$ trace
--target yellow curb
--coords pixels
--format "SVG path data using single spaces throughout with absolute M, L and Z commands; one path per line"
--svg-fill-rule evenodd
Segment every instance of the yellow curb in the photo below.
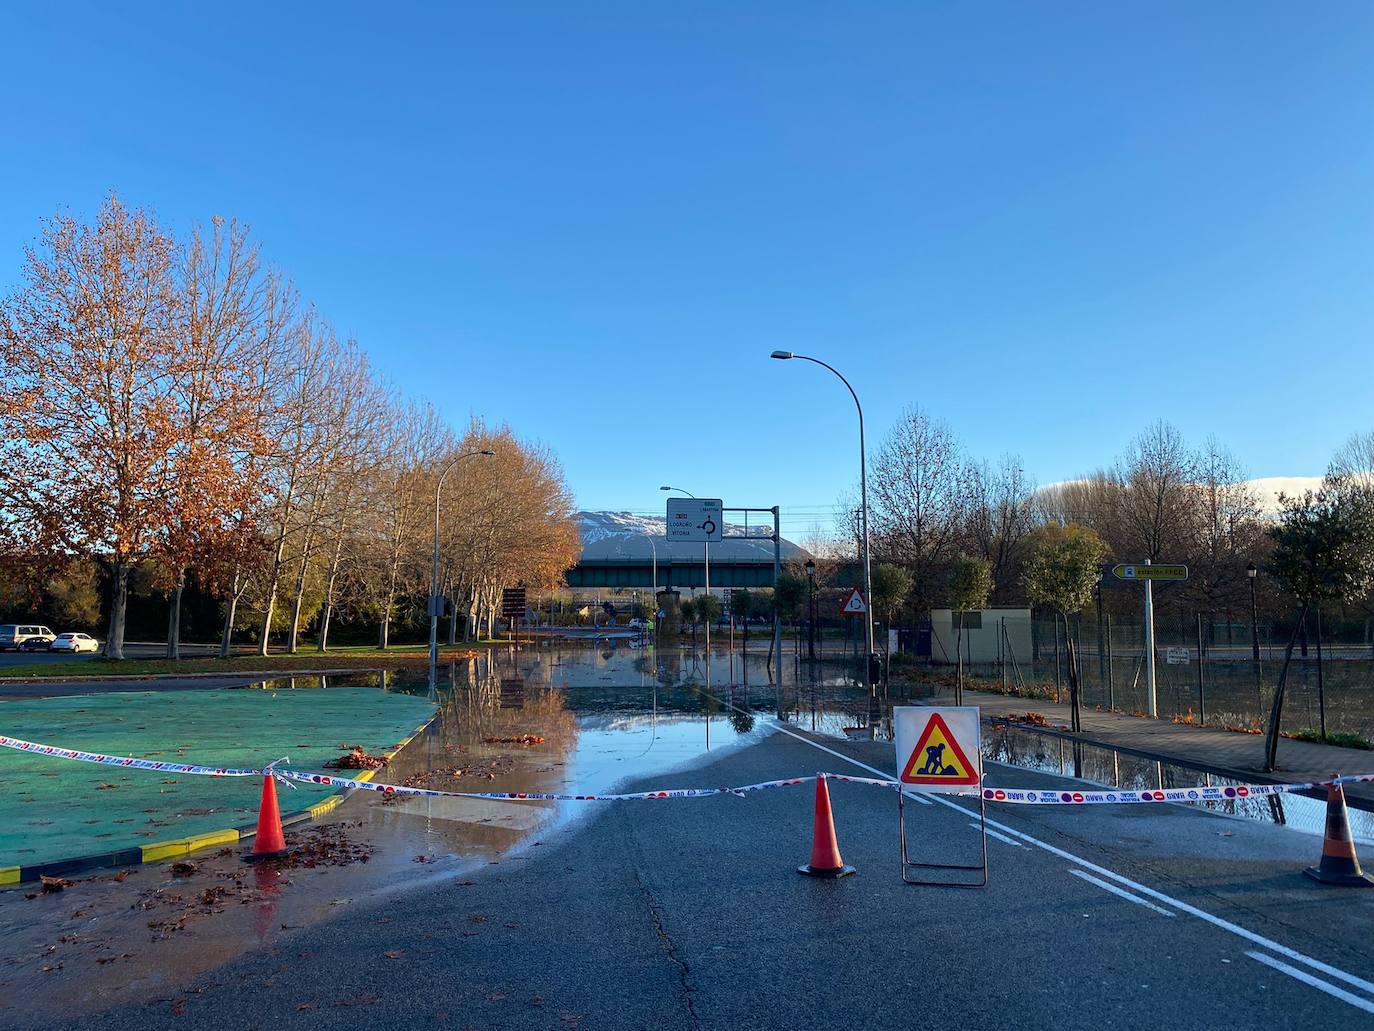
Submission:
M 20 882 L 21 872 L 21 867 L 9 867 L 7 868 L 0 868 L 0 885 L 16 884 Z

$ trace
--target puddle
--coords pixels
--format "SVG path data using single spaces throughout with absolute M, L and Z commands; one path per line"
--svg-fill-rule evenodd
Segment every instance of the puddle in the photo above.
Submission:
M 1079 779 L 1102 787 L 1135 790 L 1160 787 L 1232 786 L 1243 782 L 1186 766 L 1159 762 L 1098 746 L 1080 743 L 1026 729 L 983 726 L 982 749 L 984 759 L 1015 767 Z M 1187 803 L 1189 808 L 1205 809 L 1230 816 L 1279 825 L 1319 837 L 1325 835 L 1326 799 L 1297 794 L 1209 802 Z M 1359 843 L 1374 844 L 1374 813 L 1348 808 L 1352 834 Z
M 334 859 L 283 870 L 245 867 L 235 854 L 193 857 L 198 872 L 187 880 L 175 878 L 167 864 L 132 869 L 122 882 L 109 873 L 84 878 L 61 894 L 25 899 L 32 886 L 0 893 L 0 930 L 11 958 L 0 964 L 0 995 L 36 1012 L 85 1013 L 123 998 L 174 998 L 179 986 L 251 948 L 272 948 L 294 929 L 326 919 L 342 907 L 442 879 L 461 886 L 479 865 L 522 861 L 578 820 L 595 818 L 596 804 L 409 798 L 357 792 L 320 826 L 290 828 L 289 841 L 309 840 Z M 681 771 L 764 739 L 779 721 L 831 737 L 890 740 L 889 724 L 870 713 L 866 693 L 830 669 L 816 680 L 785 651 L 786 684 L 779 689 L 768 674 L 765 646 L 747 657 L 722 651 L 707 659 L 689 648 L 641 648 L 634 642 L 602 641 L 591 647 L 547 642 L 448 664 L 432 697 L 422 669 L 276 679 L 251 688 L 279 694 L 368 689 L 434 702 L 437 718 L 375 779 L 450 790 L 606 794 L 625 782 Z M 1232 783 L 1224 779 L 1026 730 L 994 729 L 983 737 L 988 760 L 1120 788 Z M 1322 800 L 1285 796 L 1207 804 L 1216 811 L 1320 834 L 1326 814 Z M 1360 841 L 1374 841 L 1374 815 L 1351 810 L 1352 826 Z M 319 769 L 324 749 L 292 756 L 297 769 Z M 290 790 L 283 789 L 282 808 L 295 809 Z

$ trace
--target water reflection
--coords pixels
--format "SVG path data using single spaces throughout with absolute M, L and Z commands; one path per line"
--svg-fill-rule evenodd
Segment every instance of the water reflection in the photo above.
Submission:
M 549 644 L 523 649 L 496 649 L 447 664 L 435 699 L 438 715 L 426 734 L 406 749 L 382 779 L 452 790 L 606 794 L 621 782 L 667 772 L 761 738 L 775 720 L 838 739 L 892 740 L 891 719 L 871 707 L 866 691 L 840 672 L 785 661 L 789 675 L 779 686 L 764 652 L 638 647 L 638 642 L 604 641 L 592 647 Z M 982 740 L 987 760 L 1124 789 L 1232 784 L 1237 782 L 1195 769 L 1153 761 L 1024 729 L 994 728 Z M 457 855 L 475 849 L 492 856 L 577 813 L 576 807 L 542 803 L 481 803 L 475 800 L 403 799 L 369 807 L 369 817 L 392 830 L 396 820 L 422 819 L 434 847 Z M 1324 799 L 1287 795 L 1206 803 L 1209 809 L 1321 835 L 1325 819 Z M 270 690 L 373 686 L 389 691 L 423 694 L 429 689 L 422 669 L 282 679 L 255 685 Z M 1374 814 L 1351 808 L 1352 829 L 1359 841 L 1374 842 Z
M 1183 766 L 1164 763 L 1092 745 L 1025 730 L 995 727 L 983 734 L 983 758 L 1016 767 L 1080 779 L 1102 786 L 1137 791 L 1155 787 L 1230 786 L 1244 782 Z M 1194 803 L 1189 805 L 1267 823 L 1281 824 L 1316 836 L 1325 833 L 1326 800 L 1298 794 L 1279 795 Z M 1374 814 L 1353 808 L 1349 810 L 1352 832 L 1358 842 L 1374 843 Z

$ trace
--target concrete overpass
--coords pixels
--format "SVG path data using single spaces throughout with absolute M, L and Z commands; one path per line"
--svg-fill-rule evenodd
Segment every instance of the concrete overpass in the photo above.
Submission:
M 703 545 L 695 543 L 669 542 L 663 534 L 662 520 L 630 516 L 624 513 L 583 513 L 579 513 L 583 545 L 580 561 L 565 575 L 571 588 L 646 588 L 686 590 L 705 587 Z M 725 540 L 710 546 L 710 583 L 712 588 L 771 588 L 774 583 L 774 550 L 771 525 L 728 525 Z M 806 554 L 802 549 L 785 539 L 781 541 L 781 558 L 784 563 Z

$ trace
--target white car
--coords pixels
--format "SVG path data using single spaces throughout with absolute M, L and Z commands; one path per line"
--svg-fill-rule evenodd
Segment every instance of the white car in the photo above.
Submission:
M 37 639 L 51 642 L 54 637 L 53 632 L 45 626 L 37 625 L 6 624 L 0 626 L 0 651 L 11 649 L 18 651 L 26 641 Z
M 100 646 L 98 641 L 86 634 L 82 633 L 67 632 L 58 635 L 49 646 L 51 652 L 68 651 L 73 653 L 90 652 L 97 652 Z

